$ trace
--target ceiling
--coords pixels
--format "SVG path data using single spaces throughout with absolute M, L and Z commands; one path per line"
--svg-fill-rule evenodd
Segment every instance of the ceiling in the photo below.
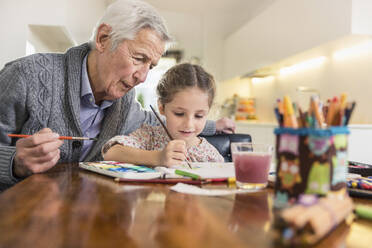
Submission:
M 189 0 L 185 1 L 163 0 L 144 0 L 147 2 L 158 8 L 173 11 L 187 13 L 206 14 L 216 12 L 214 13 L 235 12 L 243 12 L 240 10 L 248 8 L 246 7 L 252 8 L 252 12 L 249 9 L 248 14 L 253 13 L 256 9 L 268 2 L 272 1 L 260 0 Z
M 209 18 L 220 28 L 224 36 L 225 36 L 237 30 L 241 26 L 258 15 L 267 7 L 272 4 L 275 0 L 144 0 L 160 11 L 166 11 L 175 12 Z M 113 0 L 105 0 L 107 5 L 115 1 Z

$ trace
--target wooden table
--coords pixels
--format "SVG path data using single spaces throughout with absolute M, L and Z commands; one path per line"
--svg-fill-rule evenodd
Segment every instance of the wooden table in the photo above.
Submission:
M 170 191 L 169 186 L 159 185 L 120 184 L 107 177 L 79 169 L 76 164 L 60 164 L 45 174 L 33 175 L 11 188 L 0 194 L 0 247 L 148 247 L 274 247 L 271 224 L 273 220 L 272 208 L 273 200 L 272 190 L 269 189 L 258 193 L 219 197 L 206 197 L 182 194 Z M 350 226 L 342 224 L 317 246 L 319 247 L 372 247 L 372 222 L 358 219 Z M 354 199 L 356 201 L 372 205 L 370 201 Z

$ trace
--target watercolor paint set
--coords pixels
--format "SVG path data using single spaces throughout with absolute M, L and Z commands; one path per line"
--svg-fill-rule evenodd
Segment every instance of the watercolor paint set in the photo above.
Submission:
M 161 177 L 161 173 L 151 168 L 144 166 L 125 163 L 116 162 L 112 161 L 100 161 L 98 162 L 80 162 L 78 167 L 88 170 L 101 174 L 109 176 L 116 178 L 137 179 L 150 179 L 157 178 Z

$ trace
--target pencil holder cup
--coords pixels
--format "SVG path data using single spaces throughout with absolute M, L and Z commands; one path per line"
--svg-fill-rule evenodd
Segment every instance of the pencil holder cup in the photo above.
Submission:
M 347 147 L 349 131 L 347 127 L 332 127 L 327 129 L 318 129 L 302 128 L 298 129 L 288 128 L 277 128 L 274 132 L 276 135 L 276 156 L 277 160 L 275 188 L 275 207 L 284 207 L 303 199 L 311 199 L 307 195 L 323 196 L 327 195 L 330 191 L 338 191 L 346 188 L 347 160 Z

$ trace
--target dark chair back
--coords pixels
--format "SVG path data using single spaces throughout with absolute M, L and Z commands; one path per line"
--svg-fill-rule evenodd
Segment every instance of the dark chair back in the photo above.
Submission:
M 212 144 L 220 153 L 224 158 L 226 163 L 227 162 L 231 162 L 232 161 L 231 150 L 230 146 L 231 142 L 251 142 L 251 136 L 248 134 L 215 134 L 217 135 L 207 136 L 200 136 L 206 138 L 208 142 Z

